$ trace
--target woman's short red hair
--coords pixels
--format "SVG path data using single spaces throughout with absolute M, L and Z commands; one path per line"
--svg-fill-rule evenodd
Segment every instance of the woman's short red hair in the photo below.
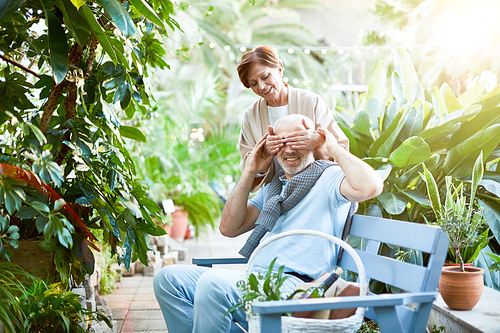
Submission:
M 279 57 L 277 49 L 273 47 L 269 46 L 259 46 L 252 50 L 246 52 L 242 57 L 237 67 L 237 69 L 240 80 L 246 88 L 250 88 L 250 85 L 248 81 L 248 73 L 250 69 L 254 63 L 258 62 L 268 67 L 275 68 L 283 64 Z

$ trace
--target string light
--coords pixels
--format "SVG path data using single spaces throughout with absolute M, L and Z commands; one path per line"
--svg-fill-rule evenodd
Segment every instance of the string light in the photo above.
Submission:
M 245 46 L 241 46 L 240 49 L 241 52 L 246 52 L 247 48 Z
M 305 50 L 304 48 L 304 53 L 308 55 L 310 54 L 311 50 L 306 48 Z
M 292 81 L 294 85 L 296 85 L 300 82 L 299 81 L 298 79 L 293 79 L 293 81 Z
M 344 55 L 344 50 L 343 49 L 339 49 L 337 52 L 337 53 L 342 55 L 343 53 Z
M 326 49 L 322 49 L 321 52 L 324 56 L 325 55 L 327 54 L 327 50 Z
M 361 52 L 361 50 L 360 49 L 356 49 L 355 52 L 356 54 L 360 54 Z
M 371 51 L 375 54 L 377 54 L 379 50 L 378 49 L 374 49 Z
M 219 63 L 218 66 L 219 68 L 223 68 L 224 67 L 223 63 Z
M 230 51 L 231 49 L 232 48 L 228 45 L 225 45 L 224 49 L 227 51 Z
M 288 83 L 289 82 L 289 78 L 287 77 L 283 77 L 283 81 L 284 83 Z
M 209 42 L 209 47 L 213 49 L 214 47 L 215 49 L 215 43 L 211 42 L 210 44 Z
M 289 48 L 288 51 L 289 54 L 293 54 L 294 53 L 294 49 L 293 48 Z

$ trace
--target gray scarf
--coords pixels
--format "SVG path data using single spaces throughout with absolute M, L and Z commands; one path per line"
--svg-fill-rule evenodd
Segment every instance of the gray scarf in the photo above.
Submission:
M 280 177 L 284 175 L 284 171 L 280 170 L 273 178 L 269 186 L 264 205 L 262 210 L 256 222 L 256 227 L 239 253 L 248 259 L 258 245 L 263 236 L 274 228 L 276 222 L 280 215 L 294 208 L 307 194 L 314 185 L 325 169 L 333 165 L 333 162 L 324 160 L 317 160 L 299 174 L 291 178 L 291 179 L 285 187 L 281 196 L 281 193 L 283 184 Z

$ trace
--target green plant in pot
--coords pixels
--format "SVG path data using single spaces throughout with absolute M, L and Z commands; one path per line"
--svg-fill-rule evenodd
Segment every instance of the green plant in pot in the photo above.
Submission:
M 470 310 L 476 305 L 482 295 L 484 269 L 476 267 L 464 267 L 464 261 L 462 257 L 463 250 L 472 247 L 481 236 L 478 231 L 485 223 L 482 211 L 476 202 L 477 189 L 483 175 L 483 168 L 482 153 L 480 153 L 474 165 L 470 190 L 470 196 L 468 201 L 464 191 L 464 181 L 454 184 L 451 176 L 445 177 L 446 187 L 446 193 L 444 205 L 441 204 L 438 187 L 432 175 L 423 164 L 423 176 L 426 183 L 428 194 L 436 220 L 432 223 L 440 227 L 448 236 L 450 240 L 449 248 L 454 254 L 460 266 L 456 267 L 444 267 L 439 285 L 439 289 L 443 299 L 450 308 L 456 310 Z

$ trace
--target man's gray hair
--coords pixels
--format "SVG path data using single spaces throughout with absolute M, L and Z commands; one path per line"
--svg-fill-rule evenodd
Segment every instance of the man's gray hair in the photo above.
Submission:
M 299 121 L 301 124 L 303 119 L 305 119 L 306 123 L 309 127 L 310 128 L 315 129 L 315 126 L 313 120 L 308 117 L 304 115 L 298 114 L 291 114 L 283 117 L 279 119 L 274 123 L 273 130 L 275 131 L 278 126 L 283 122 L 292 122 Z

